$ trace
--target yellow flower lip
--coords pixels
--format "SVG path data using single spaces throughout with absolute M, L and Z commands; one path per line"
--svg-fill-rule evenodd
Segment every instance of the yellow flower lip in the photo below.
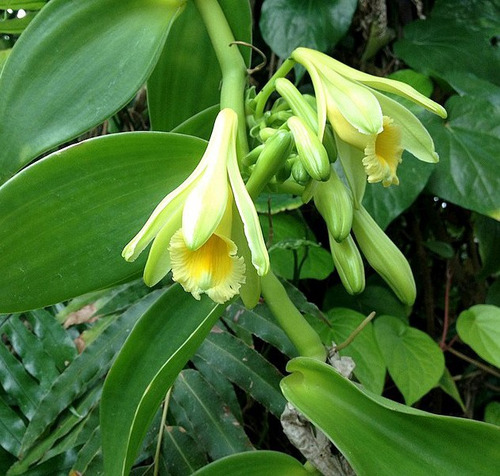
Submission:
M 144 272 L 144 281 L 151 286 L 157 283 L 172 269 L 174 280 L 178 282 L 198 300 L 203 292 L 216 302 L 223 303 L 238 293 L 241 286 L 246 280 L 246 266 L 243 258 L 237 256 L 237 247 L 231 238 L 233 199 L 244 227 L 244 234 L 250 250 L 252 264 L 260 277 L 269 271 L 269 259 L 255 208 L 239 172 L 236 153 L 237 115 L 233 110 L 227 108 L 220 111 L 216 119 L 213 131 L 205 152 L 197 167 L 181 185 L 162 200 L 140 231 L 125 247 L 122 254 L 126 260 L 132 261 L 153 241 Z

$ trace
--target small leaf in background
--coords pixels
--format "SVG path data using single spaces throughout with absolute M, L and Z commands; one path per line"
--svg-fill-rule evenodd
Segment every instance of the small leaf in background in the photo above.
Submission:
M 459 404 L 463 412 L 465 413 L 466 409 L 465 405 L 461 397 L 456 384 L 452 376 L 446 367 L 441 378 L 439 381 L 439 387 Z
M 337 285 L 327 290 L 323 305 L 323 309 L 329 309 L 335 307 L 341 307 L 350 308 L 366 316 L 375 310 L 377 315 L 391 315 L 399 318 L 406 322 L 409 315 L 410 308 L 401 303 L 391 291 L 383 285 L 373 284 L 368 284 L 363 292 L 357 295 L 353 296 L 347 293 L 342 285 Z
M 488 404 L 485 409 L 485 411 L 484 418 L 485 422 L 500 426 L 500 402 L 496 401 L 495 401 L 488 403 Z
M 211 386 L 201 375 L 198 371 L 188 369 L 182 371 L 177 378 L 173 387 L 169 409 L 174 416 L 178 425 L 187 427 L 185 418 L 189 419 L 189 425 L 193 431 L 192 435 L 200 446 L 209 454 L 212 459 L 217 459 L 235 453 L 252 450 L 253 446 L 246 435 L 242 426 L 236 419 L 227 406 Z M 177 413 L 177 407 L 181 407 L 183 411 Z
M 485 278 L 500 271 L 500 222 L 484 216 L 482 215 L 476 215 L 474 219 L 474 230 L 477 238 L 479 251 L 482 263 L 481 277 Z
M 440 241 L 431 240 L 423 242 L 423 244 L 426 248 L 442 258 L 449 259 L 453 258 L 455 253 L 453 247 L 448 243 Z
M 434 87 L 432 81 L 428 76 L 418 72 L 411 69 L 401 69 L 389 75 L 388 78 L 400 81 L 410 85 L 423 95 L 427 97 L 431 97 Z
M 497 158 L 500 142 L 499 130 L 500 118 L 500 108 L 489 101 L 469 96 L 452 96 L 445 105 L 450 115 L 447 122 L 431 117 L 426 123 L 435 142 L 440 158 L 429 181 L 428 190 L 442 199 L 498 220 L 500 219 L 500 177 Z
M 441 350 L 428 334 L 409 326 L 396 317 L 390 316 L 380 316 L 374 321 L 375 336 L 391 377 L 403 395 L 407 405 L 413 404 L 437 385 L 444 371 L 444 357 Z
M 467 344 L 480 356 L 488 362 L 500 368 L 500 307 L 489 305 L 475 305 L 461 313 L 458 318 L 456 323 L 458 335 Z
M 164 431 L 161 449 L 161 455 L 165 461 L 165 465 L 168 470 L 168 474 L 172 476 L 183 476 L 191 474 L 208 463 L 206 455 L 200 447 L 199 442 L 191 437 L 184 428 L 176 426 L 167 426 Z
M 262 192 L 255 202 L 256 210 L 260 213 L 273 215 L 283 211 L 292 210 L 296 209 L 302 206 L 303 204 L 301 197 L 285 194 L 277 194 Z
M 270 253 L 271 264 L 274 272 L 281 277 L 292 280 L 298 277 L 305 279 L 309 278 L 318 279 L 325 279 L 333 270 L 333 261 L 329 252 L 318 245 L 312 232 L 304 221 L 289 214 L 281 213 L 268 217 L 261 215 L 260 219 L 263 230 L 264 238 L 273 249 Z M 309 246 L 310 241 L 314 246 Z
M 386 367 L 383 357 L 378 347 L 375 337 L 372 322 L 368 324 L 345 349 L 340 351 L 341 356 L 345 355 L 352 357 L 356 365 L 354 370 L 354 374 L 359 381 L 369 390 L 380 395 L 383 390 L 385 381 Z M 325 345 L 331 345 L 332 340 L 338 345 L 344 342 L 364 320 L 366 316 L 350 309 L 342 308 L 333 308 L 326 313 L 331 326 L 330 331 L 321 337 Z
M 351 24 L 352 18 L 357 6 L 357 0 L 265 0 L 262 6 L 260 28 L 264 40 L 279 57 L 286 58 L 296 47 L 301 46 L 317 49 L 323 52 L 332 47 L 344 36 Z
M 491 42 L 491 38 L 498 33 L 498 17 L 500 10 L 495 0 L 475 0 L 471 2 L 457 2 L 453 0 L 438 1 L 429 19 L 413 22 L 404 27 L 404 38 L 395 43 L 394 48 L 397 55 L 413 68 L 425 74 L 434 75 L 447 79 L 448 74 L 458 71 L 472 72 L 479 77 L 499 84 L 498 72 L 499 52 Z M 463 35 L 466 29 L 468 35 Z

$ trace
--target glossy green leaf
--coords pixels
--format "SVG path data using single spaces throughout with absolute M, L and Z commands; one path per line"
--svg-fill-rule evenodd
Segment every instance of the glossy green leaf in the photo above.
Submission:
M 177 424 L 191 429 L 190 433 L 197 441 L 198 445 L 206 451 L 212 459 L 217 459 L 234 453 L 252 450 L 252 445 L 243 428 L 211 385 L 198 371 L 187 369 L 181 372 L 175 381 L 171 395 L 169 409 L 174 416 Z M 178 407 L 182 408 L 181 413 L 176 412 Z M 186 418 L 190 422 L 186 425 Z
M 208 141 L 211 135 L 216 117 L 220 109 L 218 103 L 192 116 L 188 119 L 175 127 L 172 132 L 199 137 Z
M 0 313 L 41 307 L 139 276 L 144 265 L 145 256 L 132 263 L 127 263 L 121 256 L 122 248 L 140 228 L 159 201 L 189 175 L 204 151 L 205 142 L 192 137 L 162 133 L 143 132 L 111 135 L 89 140 L 50 155 L 23 171 L 0 188 Z
M 497 153 L 500 148 L 500 107 L 490 101 L 469 96 L 460 97 L 452 96 L 446 104 L 450 119 L 445 123 L 438 119 L 430 118 L 427 124 L 436 144 L 436 148 L 440 156 L 440 161 L 430 179 L 428 186 L 430 192 L 445 200 L 495 219 L 500 220 L 500 176 L 498 169 Z
M 301 357 L 288 362 L 287 370 L 293 373 L 284 378 L 281 385 L 285 397 L 302 413 L 325 433 L 346 458 L 359 476 L 365 476 L 377 474 L 388 476 L 410 475 L 414 476 L 472 474 L 479 476 L 490 476 L 492 468 L 500 467 L 500 428 L 477 421 L 431 414 L 402 405 L 362 390 L 353 383 L 343 377 L 328 365 L 313 359 Z
M 11 9 L 16 10 L 21 9 L 34 10 L 40 8 L 45 5 L 47 0 L 41 0 L 37 1 L 31 0 L 0 0 L 0 9 Z
M 398 318 L 391 316 L 380 316 L 374 321 L 375 336 L 388 369 L 390 375 L 405 398 L 405 402 L 409 405 L 413 404 L 430 390 L 437 385 L 444 371 L 444 357 L 442 351 L 429 335 L 415 328 L 409 326 Z
M 276 214 L 280 212 L 300 208 L 303 204 L 301 197 L 289 195 L 290 194 L 277 194 L 264 192 L 260 194 L 255 203 L 256 208 L 259 213 L 269 214 Z
M 137 320 L 161 296 L 159 291 L 150 294 L 135 305 L 131 307 L 92 344 L 87 347 L 78 357 L 71 362 L 55 382 L 49 391 L 44 394 L 23 438 L 23 451 L 29 449 L 62 411 L 67 408 L 90 388 L 107 372 L 115 356 L 130 332 L 130 330 Z
M 263 4 L 260 22 L 259 26 L 265 41 L 280 58 L 287 58 L 295 48 L 301 46 L 317 49 L 323 52 L 332 47 L 344 36 L 348 29 L 357 6 L 357 0 L 265 0 Z
M 156 63 L 167 35 L 170 23 L 180 11 L 175 3 L 158 0 L 88 0 L 84 2 L 68 2 L 64 0 L 52 0 L 40 12 L 21 36 L 11 53 L 0 77 L 0 116 L 7 119 L 0 123 L 0 184 L 38 155 L 78 135 L 105 120 L 127 103 L 145 81 Z
M 222 312 L 224 306 L 218 306 L 206 296 L 199 302 L 183 291 L 179 284 L 170 287 L 142 317 L 132 331 L 110 371 L 105 383 L 101 404 L 101 425 L 105 471 L 109 475 L 127 475 L 133 463 L 147 429 L 168 389 L 173 383 L 178 374 L 206 336 Z
M 256 451 L 232 455 L 218 460 L 208 465 L 193 473 L 193 476 L 239 476 L 243 474 L 246 476 L 313 476 L 317 473 L 312 473 L 305 469 L 300 462 L 287 454 L 271 451 Z
M 382 183 L 370 184 L 367 185 L 362 203 L 383 230 L 397 217 L 403 212 L 410 207 L 425 187 L 436 166 L 433 164 L 426 163 L 418 160 L 406 151 L 403 156 L 403 162 L 399 165 L 397 173 L 400 182 L 400 186 L 383 187 Z
M 148 81 L 148 102 L 151 121 L 153 130 L 169 131 L 192 116 L 209 107 L 219 103 L 220 97 L 220 84 L 222 77 L 216 55 L 201 17 L 193 2 L 188 2 L 183 13 L 172 27 L 157 65 Z M 236 40 L 251 43 L 251 12 L 248 0 L 220 0 L 219 2 Z M 249 65 L 251 49 L 247 47 L 239 47 L 245 61 Z
M 279 382 L 281 375 L 279 371 L 254 350 L 247 346 L 240 340 L 226 332 L 211 332 L 198 350 L 196 356 L 208 363 L 232 382 L 236 384 L 255 399 L 263 404 L 270 412 L 279 417 L 284 409 L 285 402 L 279 389 Z
M 354 361 L 356 365 L 354 370 L 354 374 L 359 381 L 369 390 L 377 394 L 381 394 L 384 387 L 386 370 L 386 366 L 377 344 L 373 330 L 373 326 L 370 322 L 346 348 L 340 351 L 341 356 L 350 356 Z M 356 329 L 365 320 L 366 316 L 350 309 L 342 308 L 333 308 L 326 313 L 331 326 L 328 333 L 323 332 L 322 339 L 325 344 L 331 346 L 333 340 L 337 345 L 344 342 Z
M 500 367 L 500 307 L 482 304 L 473 306 L 459 315 L 457 322 L 457 331 L 460 338 L 474 350 L 479 355 L 484 359 L 495 366 Z

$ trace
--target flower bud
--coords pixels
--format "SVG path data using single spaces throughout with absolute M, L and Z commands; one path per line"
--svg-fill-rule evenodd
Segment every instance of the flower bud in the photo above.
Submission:
M 351 235 L 350 234 L 340 243 L 335 240 L 329 232 L 329 240 L 332 257 L 337 271 L 344 287 L 348 293 L 352 295 L 361 293 L 365 287 L 365 279 L 363 261 L 358 249 Z
M 338 242 L 342 242 L 347 237 L 351 230 L 353 215 L 353 208 L 352 199 L 349 192 L 332 167 L 330 178 L 327 182 L 322 182 L 318 183 L 314 194 L 314 203 L 325 221 L 330 235 Z
M 408 262 L 402 253 L 378 225 L 362 205 L 360 208 L 354 211 L 353 222 L 353 229 L 359 246 L 367 260 L 372 267 L 387 283 L 402 302 L 410 306 L 414 303 L 416 296 L 416 288 L 412 272 Z
M 323 145 L 316 134 L 312 130 L 300 117 L 294 116 L 287 121 L 287 123 L 293 135 L 298 154 L 307 173 L 314 179 L 320 181 L 327 181 L 330 175 L 330 165 L 328 155 Z

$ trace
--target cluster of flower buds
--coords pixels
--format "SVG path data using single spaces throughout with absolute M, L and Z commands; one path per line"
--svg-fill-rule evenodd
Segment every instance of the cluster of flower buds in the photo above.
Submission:
M 445 118 L 447 112 L 440 106 L 407 85 L 393 80 L 375 77 L 352 69 L 321 53 L 304 48 L 299 48 L 292 53 L 291 58 L 305 67 L 312 79 L 315 96 L 303 94 L 285 77 L 277 77 L 272 80 L 274 89 L 280 96 L 267 112 L 253 114 L 260 98 L 254 96 L 247 101 L 248 119 L 256 146 L 244 161 L 249 177 L 247 187 L 252 191 L 254 183 L 282 184 L 284 189 L 300 191 L 304 202 L 313 198 L 316 207 L 326 223 L 333 260 L 342 282 L 347 291 L 353 294 L 361 293 L 365 286 L 365 274 L 360 249 L 368 262 L 390 286 L 401 301 L 409 305 L 414 303 L 416 292 L 411 270 L 405 257 L 377 224 L 362 205 L 366 183 L 381 182 L 385 187 L 399 184 L 397 170 L 404 148 L 422 161 L 435 163 L 438 159 L 432 139 L 423 125 L 406 107 L 375 90 L 397 94 L 416 103 Z M 333 165 L 338 157 L 340 163 Z

